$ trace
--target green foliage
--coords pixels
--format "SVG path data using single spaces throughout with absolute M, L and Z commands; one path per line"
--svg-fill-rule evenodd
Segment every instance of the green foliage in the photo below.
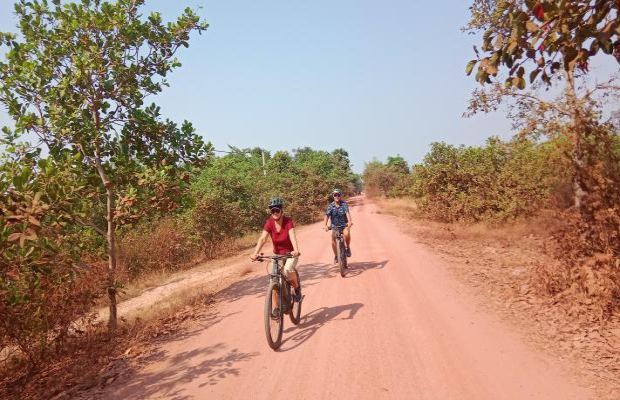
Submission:
M 18 225 L 11 219 L 0 221 L 5 233 L 7 265 L 2 268 L 20 269 L 25 261 L 18 258 L 35 257 L 31 265 L 41 262 L 60 270 L 64 280 L 53 278 L 41 293 L 43 298 L 59 290 L 67 295 L 58 301 L 71 301 L 69 271 L 85 256 L 101 255 L 100 248 L 107 247 L 109 263 L 106 289 L 111 301 L 110 330 L 115 328 L 116 254 L 115 240 L 117 225 L 134 224 L 142 219 L 168 213 L 189 204 L 189 183 L 195 170 L 208 162 L 212 150 L 187 122 L 180 126 L 161 118 L 158 106 L 145 104 L 146 96 L 158 94 L 167 85 L 166 76 L 181 65 L 175 57 L 180 48 L 187 47 L 190 33 L 204 31 L 208 26 L 188 8 L 176 21 L 164 24 L 158 12 L 144 18 L 140 12 L 145 0 L 120 0 L 113 2 L 85 0 L 70 2 L 39 0 L 20 0 L 14 5 L 20 34 L 0 33 L 0 46 L 6 53 L 0 64 L 0 101 L 14 120 L 16 130 L 3 129 L 1 142 L 10 153 L 19 151 L 19 170 L 16 163 L 7 162 L 2 165 L 6 182 L 0 192 L 17 196 L 13 201 L 23 205 L 8 205 L 14 208 L 39 210 L 32 199 L 41 202 L 41 214 L 50 228 L 43 224 L 39 231 L 22 219 Z M 37 304 L 31 294 L 16 304 L 25 312 Z M 37 138 L 39 149 L 19 144 L 23 135 Z M 0 292 L 1 301 L 14 295 L 11 290 L 25 290 L 12 285 L 9 291 Z M 94 231 L 107 240 L 91 240 Z M 31 194 L 27 192 L 29 185 L 39 188 Z M 40 148 L 44 148 L 49 156 L 42 159 Z M 76 318 L 76 313 L 65 313 L 64 318 Z M 42 268 L 31 268 L 36 277 Z M 54 329 L 54 325 L 44 324 L 49 329 Z
M 366 194 L 371 197 L 383 196 L 392 197 L 409 196 L 413 194 L 413 184 L 412 177 L 407 162 L 399 155 L 393 157 L 389 156 L 385 164 L 377 160 L 367 163 L 363 175 L 364 189 Z
M 371 196 L 383 195 L 391 197 L 414 196 L 421 211 L 431 218 L 449 222 L 456 221 L 474 222 L 478 221 L 497 222 L 522 216 L 532 215 L 549 201 L 556 187 L 567 180 L 567 168 L 557 161 L 561 159 L 560 142 L 535 143 L 529 140 L 516 139 L 506 143 L 496 138 L 490 138 L 484 146 L 477 147 L 455 146 L 444 143 L 433 143 L 423 162 L 413 166 L 411 174 L 404 168 L 405 164 L 401 157 L 390 157 L 387 164 L 376 161 L 367 164 L 364 174 L 365 191 Z
M 484 147 L 456 147 L 442 143 L 434 143 L 423 163 L 414 167 L 416 190 L 421 197 L 419 203 L 420 209 L 435 218 L 446 221 L 500 221 L 521 216 L 531 215 L 541 207 L 550 197 L 557 174 L 562 177 L 561 171 L 553 171 L 548 163 L 551 152 L 557 151 L 552 143 L 537 144 L 526 140 L 516 140 L 506 143 L 492 137 Z
M 355 189 L 351 182 L 355 177 L 350 168 L 347 152 L 339 148 L 332 153 L 305 148 L 294 150 L 293 154 L 283 151 L 265 155 L 266 163 L 263 169 L 261 149 L 248 149 L 242 150 L 233 148 L 230 154 L 214 160 L 192 184 L 197 204 L 190 217 L 194 222 L 197 234 L 200 238 L 204 251 L 209 255 L 214 253 L 224 237 L 234 238 L 261 228 L 268 216 L 267 205 L 270 197 L 277 195 L 285 199 L 285 212 L 294 218 L 296 223 L 305 223 L 314 222 L 329 200 L 332 188 L 338 187 L 350 193 Z
M 85 215 L 88 209 L 88 203 L 82 200 L 83 193 L 80 180 L 65 171 L 75 167 L 75 160 L 67 153 L 57 161 L 50 158 L 40 158 L 36 164 L 33 156 L 24 145 L 9 149 L 8 157 L 0 160 L 0 315 L 0 352 L 4 346 L 18 346 L 29 358 L 31 364 L 36 364 L 53 343 L 61 342 L 66 336 L 70 325 L 76 317 L 82 315 L 90 308 L 92 299 L 100 289 L 92 278 L 95 270 L 83 262 L 81 255 L 84 250 L 91 250 L 101 245 L 100 237 L 91 230 L 75 223 L 75 218 Z
M 506 67 L 509 72 L 505 85 L 525 89 L 527 79 L 532 83 L 539 79 L 549 85 L 553 77 L 563 71 L 573 71 L 577 68 L 583 73 L 587 73 L 589 59 L 598 54 L 614 55 L 620 64 L 620 4 L 614 0 L 605 0 L 593 2 L 589 0 L 572 1 L 554 0 L 539 1 L 531 0 L 475 0 L 471 8 L 472 18 L 466 29 L 474 31 L 483 31 L 481 52 L 476 49 L 478 58 L 469 62 L 466 68 L 466 74 L 471 74 L 475 65 L 479 64 L 475 79 L 480 83 L 491 82 L 491 77 L 497 76 L 501 67 Z

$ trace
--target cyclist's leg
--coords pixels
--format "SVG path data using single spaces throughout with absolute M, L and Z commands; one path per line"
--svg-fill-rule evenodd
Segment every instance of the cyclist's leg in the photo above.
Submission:
M 351 235 L 349 227 L 347 227 L 343 229 L 343 235 L 345 239 L 345 242 L 347 249 L 350 245 L 351 239 Z
M 297 277 L 295 273 L 295 268 L 298 262 L 298 258 L 288 258 L 285 263 L 284 268 L 285 274 L 288 280 L 291 282 L 293 287 L 296 288 L 299 286 L 299 282 L 297 282 Z

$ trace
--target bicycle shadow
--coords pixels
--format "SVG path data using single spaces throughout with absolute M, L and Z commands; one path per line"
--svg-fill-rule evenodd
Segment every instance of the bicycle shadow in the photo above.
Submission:
M 353 262 L 350 264 L 348 264 L 348 268 L 346 273 L 345 278 L 349 277 L 353 278 L 358 276 L 369 270 L 382 269 L 389 263 L 389 259 L 377 262 L 372 261 L 370 262 Z
M 249 279 L 245 279 L 235 282 L 226 288 L 215 294 L 216 301 L 234 302 L 247 296 L 263 297 L 268 287 L 269 277 L 266 272 L 265 275 L 260 275 Z M 307 288 L 317 284 L 320 280 L 332 277 L 337 274 L 337 269 L 330 268 L 329 264 L 316 263 L 310 264 L 300 264 L 297 268 L 301 280 L 302 288 Z
M 350 304 L 331 307 L 322 307 L 302 316 L 300 324 L 296 326 L 292 326 L 284 330 L 285 334 L 294 331 L 298 332 L 282 341 L 282 345 L 278 351 L 284 352 L 292 350 L 300 346 L 308 340 L 322 327 L 331 321 L 340 320 L 346 320 L 353 319 L 356 314 L 365 305 L 360 303 L 354 303 Z M 288 347 L 287 343 L 292 343 L 292 346 Z

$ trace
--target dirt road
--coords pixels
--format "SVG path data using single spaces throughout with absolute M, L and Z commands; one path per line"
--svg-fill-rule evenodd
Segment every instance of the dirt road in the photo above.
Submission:
M 301 323 L 295 327 L 286 318 L 282 348 L 275 353 L 267 346 L 263 325 L 263 307 L 267 280 L 264 264 L 256 264 L 256 270 L 217 295 L 219 303 L 206 318 L 201 328 L 184 335 L 182 339 L 164 344 L 149 363 L 126 382 L 121 381 L 108 387 L 105 398 L 142 399 L 332 399 L 584 399 L 592 398 L 592 394 L 567 373 L 559 362 L 529 348 L 517 334 L 493 317 L 478 310 L 468 291 L 449 276 L 444 265 L 412 238 L 402 233 L 393 219 L 377 212 L 375 205 L 360 198 L 352 211 L 355 221 L 350 269 L 346 279 L 339 276 L 328 244 L 329 236 L 318 225 L 302 230 L 299 238 L 302 255 L 299 268 L 305 295 Z

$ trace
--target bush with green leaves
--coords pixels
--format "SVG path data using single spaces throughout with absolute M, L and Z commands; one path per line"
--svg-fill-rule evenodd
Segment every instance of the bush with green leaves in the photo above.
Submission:
M 387 162 L 383 163 L 377 160 L 373 160 L 365 165 L 365 169 L 363 175 L 364 189 L 366 194 L 370 197 L 399 197 L 412 195 L 413 185 L 412 176 L 409 169 L 408 163 L 400 155 L 388 157 Z
M 566 167 L 561 161 L 562 141 L 558 140 L 539 143 L 530 140 L 516 139 L 506 142 L 493 137 L 483 146 L 456 146 L 440 142 L 433 143 L 422 163 L 414 165 L 410 174 L 399 157 L 390 157 L 386 164 L 376 161 L 367 164 L 364 174 L 365 191 L 373 196 L 382 194 L 391 197 L 409 196 L 416 198 L 420 210 L 431 218 L 449 222 L 458 221 L 475 222 L 479 221 L 496 222 L 531 215 L 547 204 L 562 184 L 570 180 Z
M 418 202 L 421 210 L 436 219 L 450 222 L 455 221 L 476 222 L 480 221 L 497 222 L 533 214 L 548 202 L 556 186 L 568 177 L 560 165 L 551 164 L 552 155 L 560 151 L 554 142 L 537 143 L 527 140 L 516 139 L 508 142 L 503 142 L 496 138 L 490 138 L 485 146 L 457 147 L 443 143 L 433 143 L 429 152 L 422 163 L 414 167 L 415 189 L 420 198 Z
M 70 153 L 66 152 L 63 157 L 36 159 L 22 147 L 8 148 L 8 156 L 0 160 L 0 299 L 0 352 L 4 348 L 18 347 L 28 358 L 31 366 L 38 364 L 44 354 L 67 337 L 71 324 L 90 309 L 93 300 L 101 290 L 101 282 L 94 277 L 102 272 L 82 256 L 84 252 L 102 248 L 103 240 L 96 232 L 82 224 L 76 224 L 75 219 L 86 215 L 89 207 L 89 200 L 83 196 L 83 183 L 78 175 L 66 172 L 78 165 Z
M 231 148 L 231 153 L 213 160 L 193 183 L 196 206 L 191 212 L 190 218 L 195 226 L 195 231 L 202 244 L 204 252 L 208 255 L 213 255 L 218 244 L 222 242 L 222 237 L 235 238 L 247 233 L 261 229 L 268 216 L 267 205 L 270 197 L 278 195 L 284 199 L 286 213 L 294 218 L 297 223 L 308 223 L 316 221 L 321 211 L 328 203 L 333 188 L 338 187 L 349 193 L 353 193 L 356 177 L 351 171 L 347 152 L 341 148 L 331 152 L 314 150 L 308 147 L 294 150 L 292 154 L 285 151 L 277 151 L 272 155 L 266 151 L 264 167 L 261 149 L 241 149 Z

